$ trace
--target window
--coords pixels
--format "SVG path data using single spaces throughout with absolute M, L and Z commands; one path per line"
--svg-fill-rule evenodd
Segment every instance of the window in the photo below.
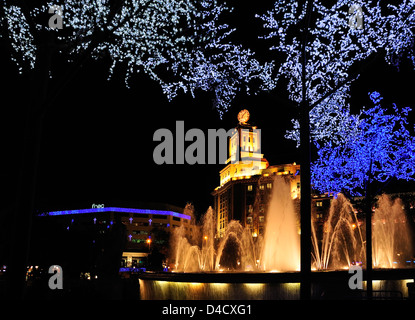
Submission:
M 265 220 L 264 216 L 259 216 L 259 222 L 264 222 Z
M 272 183 L 267 183 L 267 189 L 272 189 Z
M 131 232 L 135 235 L 141 235 L 139 234 L 147 235 L 148 233 L 148 231 L 140 230 L 134 230 Z
M 316 203 L 316 207 L 322 207 L 322 201 L 317 201 Z
M 247 188 L 248 191 L 252 191 L 252 185 L 248 185 Z
M 173 215 L 173 220 L 176 221 L 180 221 L 180 217 L 174 217 Z
M 260 188 L 259 186 L 260 190 L 264 190 L 265 186 L 262 184 L 261 186 L 260 184 Z
M 252 217 L 247 217 L 247 224 L 252 224 Z
M 144 239 L 131 239 L 131 242 L 141 244 L 139 243 L 144 243 L 147 241 Z

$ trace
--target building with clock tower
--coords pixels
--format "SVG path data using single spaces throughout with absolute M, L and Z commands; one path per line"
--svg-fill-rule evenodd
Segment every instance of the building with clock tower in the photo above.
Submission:
M 229 147 L 229 156 L 223 169 L 219 172 L 220 178 L 220 184 L 212 193 L 214 200 L 214 207 L 216 214 L 216 237 L 223 237 L 228 223 L 232 220 L 239 220 L 243 227 L 247 226 L 251 229 L 252 237 L 263 235 L 268 201 L 272 188 L 275 175 L 283 175 L 290 182 L 293 199 L 300 199 L 300 166 L 295 163 L 270 166 L 261 151 L 261 130 L 249 123 L 250 115 L 248 110 L 244 109 L 238 113 L 238 124 L 228 141 Z

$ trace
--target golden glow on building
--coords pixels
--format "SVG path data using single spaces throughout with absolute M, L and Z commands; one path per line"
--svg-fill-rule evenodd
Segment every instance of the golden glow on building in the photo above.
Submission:
M 257 126 L 243 125 L 239 125 L 234 131 L 229 140 L 229 157 L 226 162 L 227 166 L 220 171 L 220 187 L 229 181 L 237 179 L 249 179 L 251 176 L 260 174 L 263 169 L 267 168 L 268 162 L 263 157 L 260 146 L 261 144 L 261 139 L 260 130 L 257 130 Z
M 225 233 L 228 223 L 232 220 L 239 220 L 243 226 L 249 225 L 252 236 L 257 237 L 263 234 L 268 198 L 273 186 L 273 182 L 276 175 L 284 175 L 290 183 L 292 199 L 300 199 L 300 166 L 295 163 L 270 166 L 261 151 L 261 130 L 245 122 L 240 122 L 229 139 L 229 157 L 224 168 L 219 172 L 220 180 L 220 185 L 211 193 L 215 197 L 214 206 L 217 217 L 216 221 L 217 225 L 217 236 L 222 237 Z

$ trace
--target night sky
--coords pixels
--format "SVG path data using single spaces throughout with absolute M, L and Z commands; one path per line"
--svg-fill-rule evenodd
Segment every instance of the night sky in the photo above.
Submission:
M 174 134 L 176 121 L 184 120 L 186 131 L 191 128 L 200 128 L 207 134 L 207 129 L 229 129 L 237 125 L 237 113 L 246 107 L 251 113 L 250 123 L 256 124 L 262 131 L 262 151 L 271 165 L 299 161 L 295 142 L 286 140 L 283 136 L 296 112 L 277 97 L 287 97 L 285 87 L 281 86 L 273 92 L 252 96 L 241 94 L 221 120 L 217 111 L 212 108 L 212 94 L 200 92 L 194 97 L 182 94 L 170 103 L 158 85 L 142 73 L 130 79 L 130 89 L 125 87 L 123 71 L 119 68 L 112 80 L 107 81 L 109 63 L 105 60 L 88 60 L 72 80 L 62 91 L 45 117 L 39 165 L 36 207 L 41 210 L 75 209 L 96 203 L 114 203 L 118 201 L 136 201 L 168 203 L 183 207 L 189 201 L 193 202 L 198 212 L 203 213 L 213 202 L 212 191 L 219 183 L 219 172 L 224 165 L 156 165 L 153 160 L 153 150 L 159 142 L 153 141 L 153 133 L 160 128 L 169 128 Z M 29 103 L 29 74 L 18 75 L 16 66 L 10 60 L 8 50 L 1 39 L 2 112 L 0 129 L 2 157 L 1 179 L 3 208 L 8 208 L 13 204 L 21 145 L 25 110 Z M 399 107 L 408 105 L 415 108 L 413 94 L 415 73 L 404 64 L 399 72 L 380 59 L 371 65 L 352 86 L 350 102 L 354 111 L 365 105 L 369 107 L 368 91 L 378 90 L 387 102 L 396 102 Z M 273 6 L 271 0 L 254 10 L 251 5 L 229 0 L 229 5 L 236 7 L 230 18 L 230 23 L 239 29 L 235 32 L 234 39 L 257 51 L 260 61 L 272 61 L 274 53 L 266 51 L 266 41 L 257 39 L 258 35 L 264 34 L 260 20 L 254 18 L 254 13 L 261 13 Z M 63 70 L 70 65 L 60 65 Z M 415 111 L 411 113 L 412 125 Z

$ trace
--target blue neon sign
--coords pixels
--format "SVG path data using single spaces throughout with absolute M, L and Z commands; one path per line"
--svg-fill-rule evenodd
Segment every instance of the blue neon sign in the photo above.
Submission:
M 119 207 L 106 207 L 104 208 L 97 208 L 83 209 L 69 210 L 57 211 L 45 212 L 38 215 L 41 216 L 57 216 L 66 215 L 85 214 L 92 213 L 109 212 L 132 213 L 146 214 L 159 215 L 168 215 L 185 219 L 189 220 L 192 218 L 188 215 L 170 211 L 155 210 L 147 209 L 121 208 Z

